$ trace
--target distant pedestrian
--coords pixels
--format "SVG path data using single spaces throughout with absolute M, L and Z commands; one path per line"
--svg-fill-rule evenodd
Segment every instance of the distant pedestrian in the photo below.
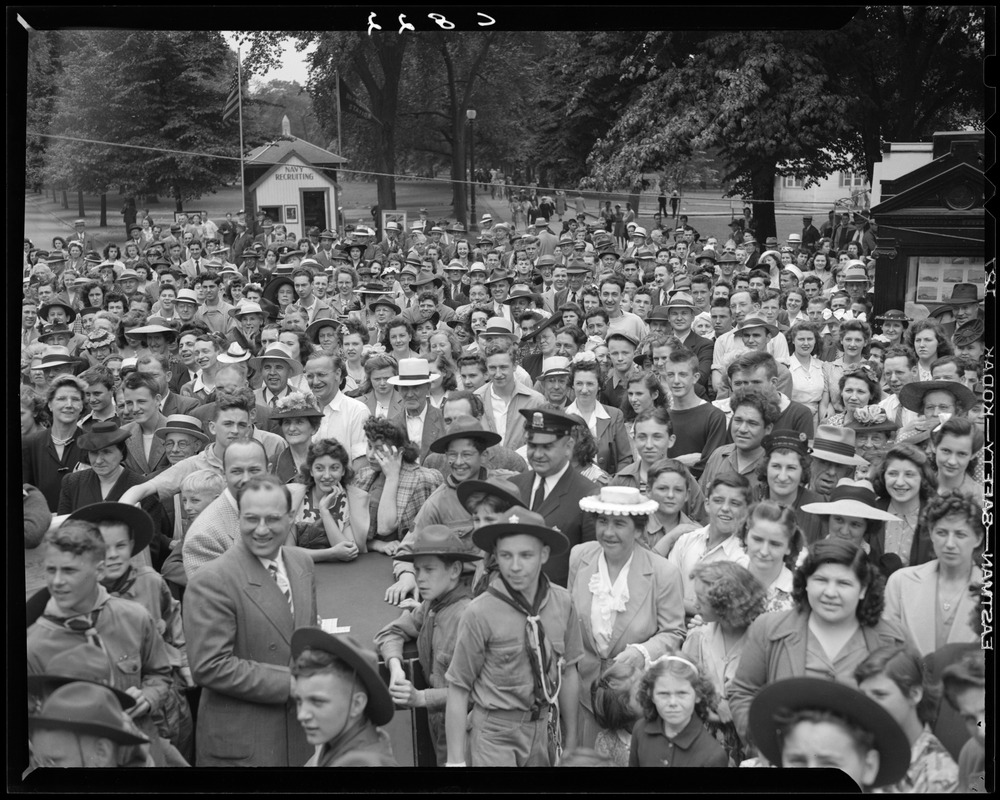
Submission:
M 671 192 L 670 199 L 671 216 L 674 220 L 678 219 L 680 196 L 678 191 L 675 187 Z

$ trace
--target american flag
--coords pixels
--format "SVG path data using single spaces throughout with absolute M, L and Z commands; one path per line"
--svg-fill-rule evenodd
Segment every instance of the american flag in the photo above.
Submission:
M 234 74 L 230 86 L 230 90 L 224 108 L 222 118 L 224 122 L 239 109 L 240 101 L 240 71 L 238 67 Z

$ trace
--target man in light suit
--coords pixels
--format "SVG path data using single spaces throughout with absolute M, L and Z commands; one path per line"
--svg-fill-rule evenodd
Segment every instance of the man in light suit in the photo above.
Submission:
M 572 456 L 576 442 L 575 428 L 583 419 L 556 411 L 529 408 L 520 410 L 522 426 L 527 442 L 530 471 L 514 476 L 510 481 L 517 487 L 526 506 L 545 517 L 547 524 L 557 527 L 568 538 L 571 548 L 582 542 L 596 540 L 594 515 L 583 513 L 579 506 L 580 498 L 598 494 L 599 485 L 582 476 L 572 464 Z M 569 552 L 558 556 L 551 556 L 543 569 L 551 581 L 565 587 L 568 581 Z
M 501 434 L 503 446 L 515 451 L 525 442 L 524 427 L 517 412 L 526 409 L 540 408 L 546 402 L 542 395 L 517 380 L 516 347 L 512 336 L 498 336 L 490 336 L 483 351 L 490 380 L 474 392 L 484 401 L 484 421 L 490 430 Z
M 232 548 L 200 569 L 190 580 L 183 609 L 189 661 L 196 684 L 203 687 L 197 720 L 197 765 L 202 766 L 301 766 L 313 753 L 297 720 L 291 693 L 293 682 L 289 668 L 292 633 L 296 628 L 318 624 L 313 565 L 311 557 L 296 549 L 283 547 L 290 531 L 292 503 L 287 487 L 270 475 L 249 479 L 238 495 L 239 538 Z
M 400 359 L 398 375 L 389 378 L 388 383 L 396 388 L 402 400 L 402 410 L 388 419 L 406 431 L 411 441 L 420 446 L 419 462 L 430 452 L 430 445 L 444 434 L 445 428 L 442 412 L 429 403 L 430 384 L 440 376 L 430 372 L 429 362 L 422 358 Z
M 166 416 L 158 410 L 161 399 L 158 379 L 146 373 L 137 372 L 128 376 L 124 382 L 124 394 L 125 406 L 133 421 L 122 428 L 130 434 L 127 444 L 128 455 L 124 463 L 126 467 L 141 474 L 146 480 L 169 466 L 163 442 L 155 436 L 155 431 L 166 425 Z M 145 445 L 146 441 L 150 441 L 148 452 Z

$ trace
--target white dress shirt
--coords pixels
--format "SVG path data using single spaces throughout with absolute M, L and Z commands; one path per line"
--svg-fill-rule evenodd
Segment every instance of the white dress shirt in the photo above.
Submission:
M 363 428 L 365 422 L 371 414 L 367 406 L 360 401 L 346 396 L 343 392 L 338 391 L 337 395 L 323 408 L 324 416 L 316 433 L 313 437 L 314 442 L 329 438 L 335 439 L 345 447 L 353 460 L 366 455 L 367 443 Z
M 287 591 L 290 609 L 294 615 L 294 604 L 290 582 L 288 578 L 287 571 L 280 550 L 276 559 L 267 559 L 258 557 L 258 559 L 268 573 L 269 577 L 271 576 L 270 565 L 274 564 L 277 569 L 276 581 L 279 589 L 284 593 Z
M 419 446 L 422 441 L 422 434 L 427 414 L 429 402 L 425 402 L 423 409 L 419 415 L 411 415 L 407 412 L 404 413 L 408 437 L 411 441 Z

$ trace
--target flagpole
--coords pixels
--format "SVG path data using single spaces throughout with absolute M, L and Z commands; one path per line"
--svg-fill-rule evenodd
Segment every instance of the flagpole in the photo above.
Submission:
M 241 207 L 245 209 L 247 201 L 245 185 L 243 124 L 242 113 L 242 81 L 241 62 L 240 47 L 239 44 L 237 49 L 238 61 L 238 89 L 240 146 L 240 157 Z

